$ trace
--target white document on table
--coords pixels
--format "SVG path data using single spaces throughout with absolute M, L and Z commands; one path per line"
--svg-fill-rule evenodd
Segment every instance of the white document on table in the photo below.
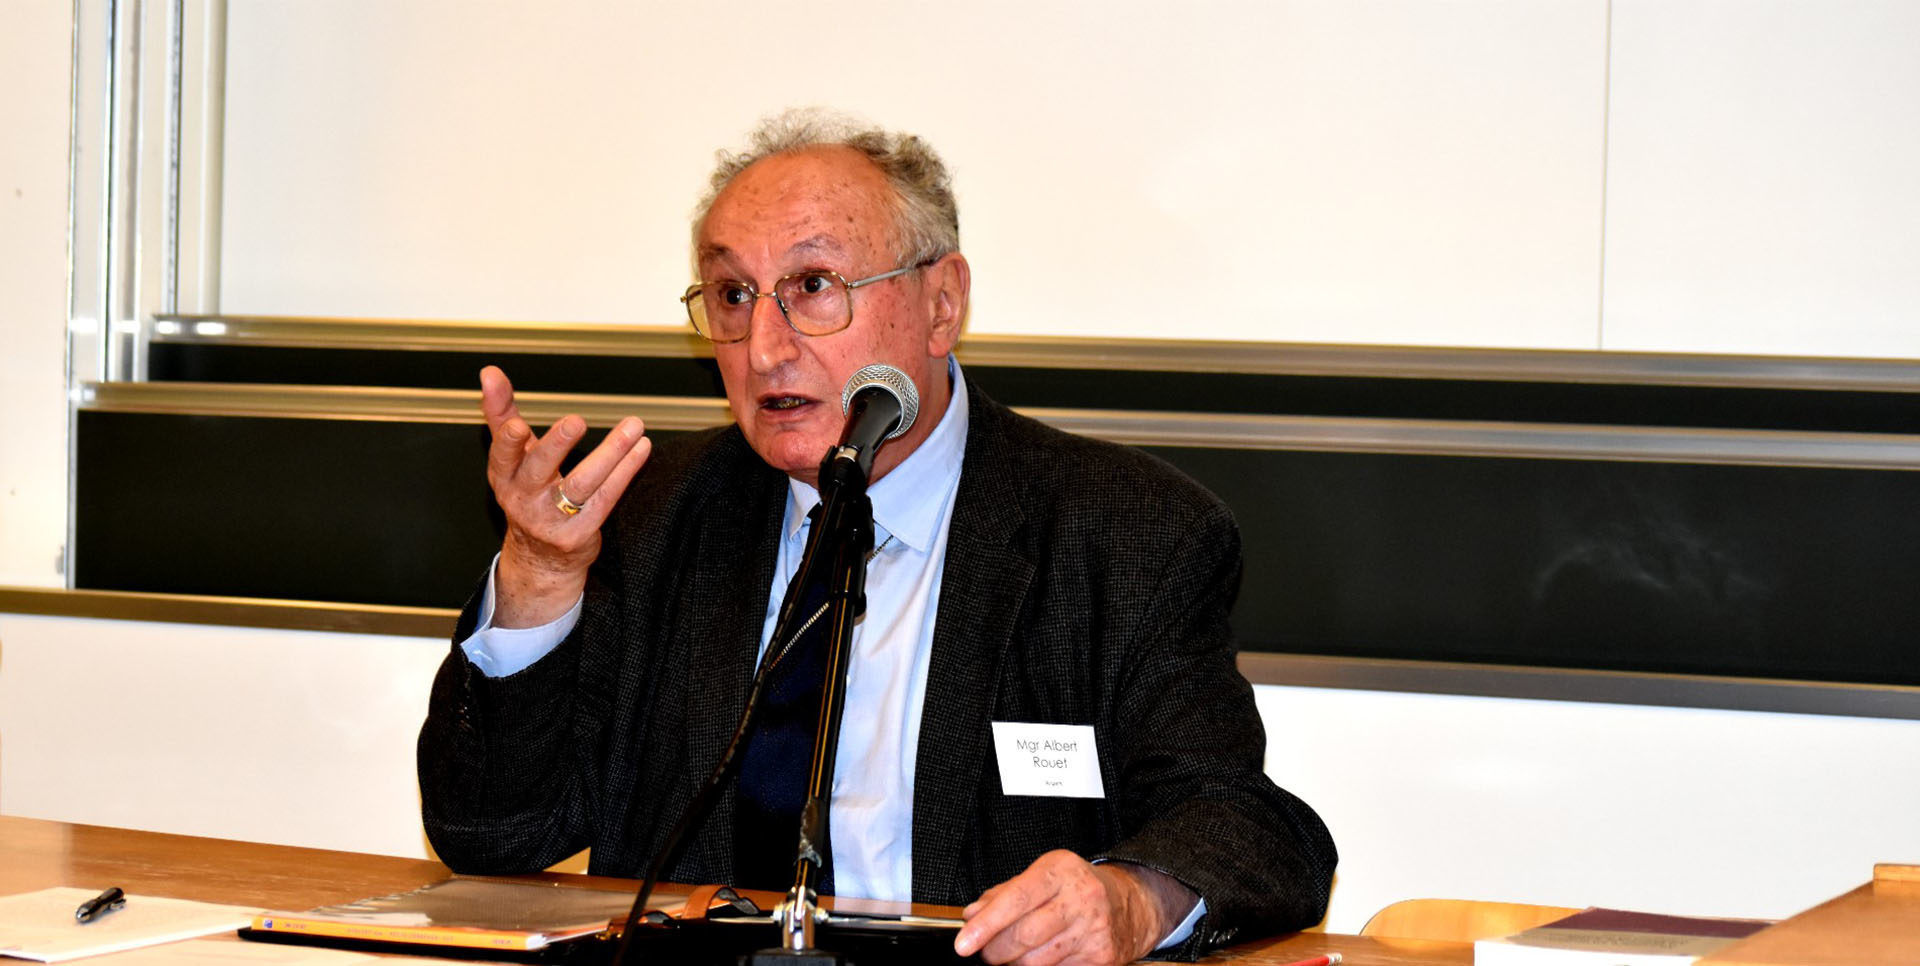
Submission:
M 87 924 L 75 921 L 76 907 L 99 894 L 99 889 L 59 887 L 34 892 L 0 897 L 0 956 L 52 963 L 134 949 L 235 930 L 250 923 L 259 909 L 129 894 L 124 907 Z

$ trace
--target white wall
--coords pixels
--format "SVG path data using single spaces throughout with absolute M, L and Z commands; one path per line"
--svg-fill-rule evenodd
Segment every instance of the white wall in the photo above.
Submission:
M 21 0 L 7 4 L 0 38 L 0 90 L 0 164 L 0 584 L 59 586 L 63 579 L 58 564 L 65 539 L 67 492 L 67 408 L 65 395 L 67 186 L 72 3 L 59 0 Z
M 1591 904 L 1688 914 L 1780 918 L 1870 880 L 1875 861 L 1913 861 L 1920 853 L 1920 768 L 1920 722 L 1874 719 L 1309 688 L 1260 687 L 1259 699 L 1269 735 L 1268 770 L 1275 780 L 1313 804 L 1327 821 L 1342 855 L 1328 926 L 1334 931 L 1356 931 L 1371 913 L 1398 899 L 1438 896 L 1581 906 Z
M 236 312 L 681 323 L 673 297 L 688 282 L 684 225 L 716 146 L 734 146 L 752 118 L 789 104 L 828 103 L 928 135 L 953 165 L 977 288 L 972 325 L 979 332 L 1920 358 L 1920 196 L 1910 172 L 1920 167 L 1920 7 L 1897 0 L 1468 0 L 1203 0 L 1173 9 L 1133 0 L 1088 15 L 1081 3 L 1003 0 L 944 7 L 855 0 L 823 15 L 825 41 L 801 50 L 750 28 L 732 56 L 712 56 L 709 9 L 580 0 L 540 8 L 437 0 L 279 4 L 235 0 L 230 26 L 223 307 Z M 788 24 L 791 9 L 773 0 L 729 6 L 729 23 Z
M 1920 5 L 1900 0 L 1726 0 L 1680 3 L 1663 0 L 1617 0 L 1613 6 L 1613 74 L 1608 172 L 1605 348 L 1652 351 L 1727 351 L 1920 357 L 1920 143 Z
M 975 267 L 974 331 L 1046 334 L 1597 347 L 1606 3 L 1207 0 L 1183 5 L 997 1 L 963 4 L 837 3 L 797 33 L 793 6 L 773 0 L 733 3 L 721 17 L 703 5 L 575 2 L 534 6 L 434 0 L 276 4 L 236 0 L 230 18 L 222 309 L 240 313 L 491 318 L 684 324 L 676 297 L 688 283 L 687 221 L 718 147 L 736 147 L 755 118 L 790 104 L 830 104 L 927 135 L 952 164 L 962 209 L 963 245 Z
M 423 855 L 412 745 L 423 717 L 431 676 L 450 645 L 442 640 L 0 614 L 0 813 L 96 824 L 401 855 Z

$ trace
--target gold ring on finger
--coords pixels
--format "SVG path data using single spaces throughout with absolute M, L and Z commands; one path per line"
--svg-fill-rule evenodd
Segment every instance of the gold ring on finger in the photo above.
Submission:
M 562 513 L 570 517 L 579 513 L 584 507 L 585 499 L 577 503 L 568 497 L 564 490 L 564 483 L 555 485 L 555 506 Z

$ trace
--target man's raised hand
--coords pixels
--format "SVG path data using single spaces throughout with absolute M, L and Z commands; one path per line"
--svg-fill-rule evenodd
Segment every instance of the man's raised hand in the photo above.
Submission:
M 511 384 L 500 368 L 489 365 L 481 370 L 482 411 L 492 435 L 488 461 L 488 481 L 508 523 L 495 582 L 494 626 L 506 628 L 539 626 L 562 616 L 585 590 L 587 568 L 599 554 L 601 524 L 651 453 L 651 444 L 638 417 L 626 417 L 563 478 L 560 464 L 585 433 L 585 421 L 575 414 L 566 415 L 538 438 L 517 409 Z

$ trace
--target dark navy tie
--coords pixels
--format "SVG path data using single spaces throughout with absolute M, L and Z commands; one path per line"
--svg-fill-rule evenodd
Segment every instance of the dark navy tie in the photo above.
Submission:
M 742 753 L 734 815 L 735 886 L 784 891 L 793 884 L 796 851 L 820 709 L 831 623 L 823 612 L 801 633 L 770 673 L 752 731 Z M 803 588 L 789 587 L 787 593 L 802 593 L 795 615 L 803 623 L 821 610 L 828 597 L 827 575 Z M 824 862 L 815 889 L 824 896 L 832 893 L 829 842 L 815 842 Z M 777 642 L 770 642 L 768 656 L 772 655 Z M 817 522 L 818 506 L 809 516 Z

